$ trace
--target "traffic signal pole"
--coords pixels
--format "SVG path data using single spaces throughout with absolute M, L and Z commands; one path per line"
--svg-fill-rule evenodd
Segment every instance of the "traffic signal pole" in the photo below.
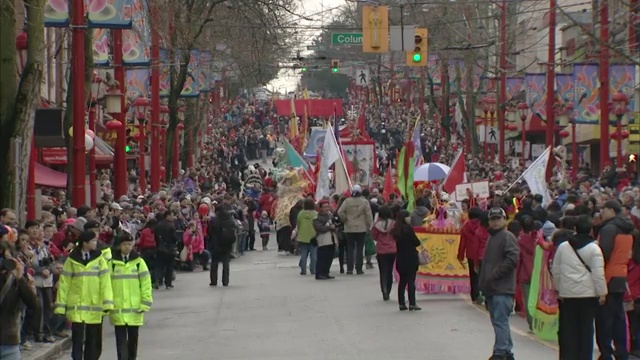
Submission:
M 507 27 L 507 5 L 506 0 L 502 0 L 501 8 L 500 31 L 501 40 L 500 49 L 500 60 L 499 58 L 500 76 L 499 103 L 497 117 L 498 115 L 499 137 L 499 160 L 500 164 L 505 164 L 505 129 L 506 95 L 506 69 Z

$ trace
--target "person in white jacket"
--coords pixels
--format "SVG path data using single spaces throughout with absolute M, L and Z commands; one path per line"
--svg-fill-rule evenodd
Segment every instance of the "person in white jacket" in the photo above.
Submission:
M 594 325 L 595 315 L 599 304 L 604 304 L 607 293 L 607 285 L 604 272 L 604 259 L 600 248 L 590 234 L 593 226 L 592 218 L 584 214 L 576 219 L 575 233 L 569 241 L 564 242 L 557 248 L 553 261 L 551 271 L 559 302 L 559 336 L 560 354 L 564 360 L 584 360 L 593 358 Z

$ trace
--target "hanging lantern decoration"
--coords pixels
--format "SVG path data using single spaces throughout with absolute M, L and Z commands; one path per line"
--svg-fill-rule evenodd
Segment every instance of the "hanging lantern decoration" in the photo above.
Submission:
M 564 139 L 568 137 L 569 137 L 570 133 L 566 130 L 562 129 L 564 130 L 559 131 L 558 135 L 562 138 Z
M 617 131 L 610 134 L 610 138 L 613 140 L 618 140 L 619 136 L 618 132 Z
M 621 137 L 623 140 L 628 138 L 630 134 L 629 133 L 627 130 L 623 130 L 621 134 Z
M 123 126 L 121 122 L 117 120 L 111 120 L 105 124 L 105 128 L 109 131 L 116 131 L 122 128 L 122 126 Z
M 92 149 L 94 145 L 94 142 L 92 138 L 87 134 L 85 134 L 85 147 L 86 151 L 88 151 Z
M 92 140 L 93 139 L 95 138 L 95 134 L 92 130 L 88 129 L 86 129 L 85 132 L 85 134 L 89 136 Z
M 136 133 L 132 135 L 133 140 L 137 142 L 138 141 L 140 140 L 140 133 Z
M 484 119 L 480 118 L 476 118 L 475 120 L 475 124 L 478 125 L 482 125 L 484 123 Z
M 177 124 L 177 128 L 179 131 L 183 131 L 185 127 L 183 123 L 179 123 Z

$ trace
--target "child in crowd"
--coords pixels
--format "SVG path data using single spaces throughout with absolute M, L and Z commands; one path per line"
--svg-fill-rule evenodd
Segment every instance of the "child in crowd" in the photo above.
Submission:
M 261 216 L 258 220 L 258 228 L 260 232 L 260 236 L 262 240 L 262 246 L 264 251 L 268 250 L 268 245 L 270 234 L 272 223 L 267 211 L 262 211 Z

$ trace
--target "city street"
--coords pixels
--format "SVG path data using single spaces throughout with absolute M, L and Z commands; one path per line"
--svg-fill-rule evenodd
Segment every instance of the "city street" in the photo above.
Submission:
M 297 267 L 297 257 L 281 255 L 273 251 L 253 252 L 233 261 L 230 287 L 209 287 L 208 272 L 179 273 L 174 289 L 154 291 L 154 304 L 141 331 L 139 359 L 169 360 L 182 359 L 333 359 L 365 359 L 369 360 L 386 359 L 472 360 L 489 358 L 493 342 L 493 333 L 487 314 L 458 296 L 440 297 L 419 296 L 420 312 L 399 312 L 394 294 L 389 302 L 382 301 L 378 288 L 377 270 L 371 270 L 362 276 L 338 275 L 334 281 L 317 281 L 310 276 L 300 276 Z M 556 351 L 527 337 L 523 320 L 514 316 L 515 330 L 513 336 L 516 360 L 552 359 L 557 357 Z M 106 323 L 102 359 L 116 359 L 113 328 Z

